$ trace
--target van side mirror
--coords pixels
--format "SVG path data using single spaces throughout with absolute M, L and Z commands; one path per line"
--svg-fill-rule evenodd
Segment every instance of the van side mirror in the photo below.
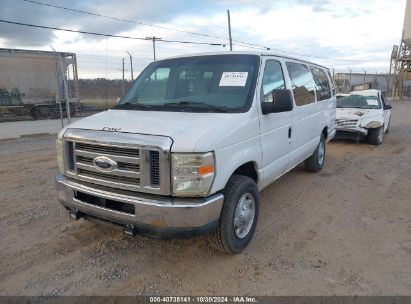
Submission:
M 392 106 L 390 105 L 384 105 L 384 110 L 392 109 Z
M 276 90 L 273 90 L 271 96 L 272 94 L 272 102 L 264 102 L 261 104 L 263 116 L 264 115 L 272 113 L 276 113 L 290 111 L 293 109 L 293 103 L 291 93 L 291 91 L 286 89 L 280 89 Z

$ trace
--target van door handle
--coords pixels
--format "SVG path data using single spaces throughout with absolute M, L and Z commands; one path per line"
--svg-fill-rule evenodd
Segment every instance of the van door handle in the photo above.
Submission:
M 290 127 L 289 126 L 288 133 L 288 138 L 291 139 L 292 132 L 292 128 Z

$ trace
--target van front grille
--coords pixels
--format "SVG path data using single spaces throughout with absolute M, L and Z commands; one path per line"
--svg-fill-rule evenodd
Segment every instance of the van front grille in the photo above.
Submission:
M 164 182 L 164 192 L 162 182 L 161 159 L 159 151 L 152 149 L 143 149 L 138 146 L 134 147 L 124 146 L 106 143 L 94 143 L 75 141 L 66 141 L 71 143 L 72 149 L 70 157 L 73 163 L 73 170 L 68 170 L 66 173 L 75 178 L 88 182 L 109 187 L 141 192 L 164 194 L 169 194 L 169 186 Z M 102 167 L 97 164 L 102 161 L 110 163 L 108 167 Z M 166 168 L 167 175 L 170 168 Z M 164 164 L 169 166 L 169 162 Z M 169 176 L 165 180 L 169 181 Z M 96 158 L 99 158 L 97 162 Z

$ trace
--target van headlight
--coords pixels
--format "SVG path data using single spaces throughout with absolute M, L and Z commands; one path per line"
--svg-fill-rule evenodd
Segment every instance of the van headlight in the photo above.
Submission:
M 205 196 L 209 191 L 215 176 L 214 155 L 213 151 L 206 153 L 172 153 L 172 177 L 173 195 L 180 196 Z
M 64 173 L 64 167 L 63 150 L 63 143 L 62 139 L 57 139 L 56 142 L 57 160 L 58 170 L 59 168 L 60 173 Z

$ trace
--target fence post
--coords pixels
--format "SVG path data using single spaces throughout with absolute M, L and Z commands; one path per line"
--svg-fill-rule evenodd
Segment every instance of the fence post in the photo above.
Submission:
M 55 55 L 56 65 L 55 72 L 57 89 L 56 90 L 56 102 L 58 102 L 60 115 L 61 125 L 62 128 L 64 128 L 63 114 L 61 102 L 60 93 L 61 91 L 59 78 L 58 67 L 57 58 L 57 54 L 54 48 L 50 45 L 50 46 L 53 51 Z
M 65 63 L 63 67 L 63 63 L 61 59 L 61 53 L 59 57 L 60 59 L 61 71 L 63 78 L 64 87 L 64 91 L 66 102 L 66 106 L 67 120 L 69 125 L 71 122 L 70 108 L 70 104 L 69 100 L 68 91 L 67 74 L 67 67 Z

